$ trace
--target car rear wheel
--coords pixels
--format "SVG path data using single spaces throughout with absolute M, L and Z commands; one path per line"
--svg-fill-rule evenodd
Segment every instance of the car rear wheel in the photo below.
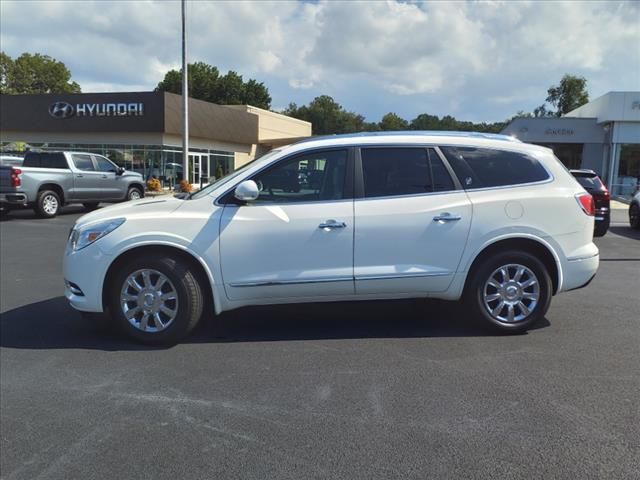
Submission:
M 604 224 L 606 225 L 596 225 L 594 229 L 594 237 L 601 237 L 605 235 L 607 233 L 608 229 L 608 225 Z
M 197 274 L 189 264 L 180 259 L 169 257 L 143 256 L 127 262 L 114 276 L 110 286 L 110 310 L 114 319 L 121 329 L 129 336 L 140 342 L 148 344 L 167 345 L 175 344 L 188 335 L 198 322 L 202 314 L 204 301 L 202 290 Z
M 629 210 L 629 219 L 631 228 L 636 229 L 640 229 L 640 206 L 636 204 L 632 204 Z
M 492 327 L 506 332 L 521 333 L 543 318 L 549 307 L 552 294 L 552 285 L 550 276 L 544 264 L 534 256 L 525 252 L 510 251 L 485 258 L 472 272 L 465 296 L 465 300 L 475 317 Z
M 55 191 L 49 190 L 44 190 L 39 192 L 35 203 L 34 209 L 37 215 L 44 218 L 50 218 L 54 217 L 58 214 L 61 207 L 60 197 Z

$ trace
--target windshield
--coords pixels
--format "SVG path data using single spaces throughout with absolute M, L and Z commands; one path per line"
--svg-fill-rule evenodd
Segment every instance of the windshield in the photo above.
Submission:
M 238 176 L 247 170 L 259 160 L 265 160 L 272 157 L 281 152 L 281 150 L 273 150 L 268 153 L 252 160 L 237 170 L 222 178 L 202 189 L 194 193 L 189 196 L 190 199 L 197 199 L 208 195 L 220 186 Z

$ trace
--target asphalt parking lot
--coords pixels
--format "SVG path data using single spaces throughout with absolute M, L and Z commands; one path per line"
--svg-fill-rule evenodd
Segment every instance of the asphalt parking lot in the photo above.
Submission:
M 1 322 L 0 377 L 0 477 L 4 479 L 183 478 L 303 479 L 482 478 L 640 478 L 640 234 L 629 229 L 625 210 L 614 211 L 613 225 L 606 237 L 596 240 L 603 258 L 598 275 L 588 288 L 554 297 L 547 320 L 523 336 L 489 334 L 469 321 L 460 307 L 442 302 L 400 301 L 244 309 L 226 314 L 215 323 L 202 324 L 185 343 L 165 350 L 141 347 L 81 320 L 62 298 L 61 257 L 69 229 L 82 210 L 73 207 L 53 220 L 36 220 L 28 210 L 0 223 L 0 300 Z

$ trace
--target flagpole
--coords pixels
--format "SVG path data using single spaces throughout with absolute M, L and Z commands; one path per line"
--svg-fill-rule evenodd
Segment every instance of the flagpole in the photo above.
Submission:
M 182 96 L 183 106 L 182 110 L 183 124 L 183 178 L 189 183 L 189 164 L 188 160 L 189 144 L 188 106 L 188 74 L 187 51 L 186 11 L 186 0 L 181 0 L 182 26 Z

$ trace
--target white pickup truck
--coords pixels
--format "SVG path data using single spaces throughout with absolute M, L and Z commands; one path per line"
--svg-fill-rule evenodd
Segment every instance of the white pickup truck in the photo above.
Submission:
M 75 152 L 27 152 L 21 166 L 0 165 L 0 211 L 3 215 L 13 208 L 32 207 L 40 217 L 49 218 L 56 216 L 63 205 L 75 203 L 83 204 L 87 210 L 94 210 L 100 202 L 117 202 L 142 198 L 144 194 L 144 182 L 141 174 L 128 171 L 118 166 L 105 157 L 93 153 Z

